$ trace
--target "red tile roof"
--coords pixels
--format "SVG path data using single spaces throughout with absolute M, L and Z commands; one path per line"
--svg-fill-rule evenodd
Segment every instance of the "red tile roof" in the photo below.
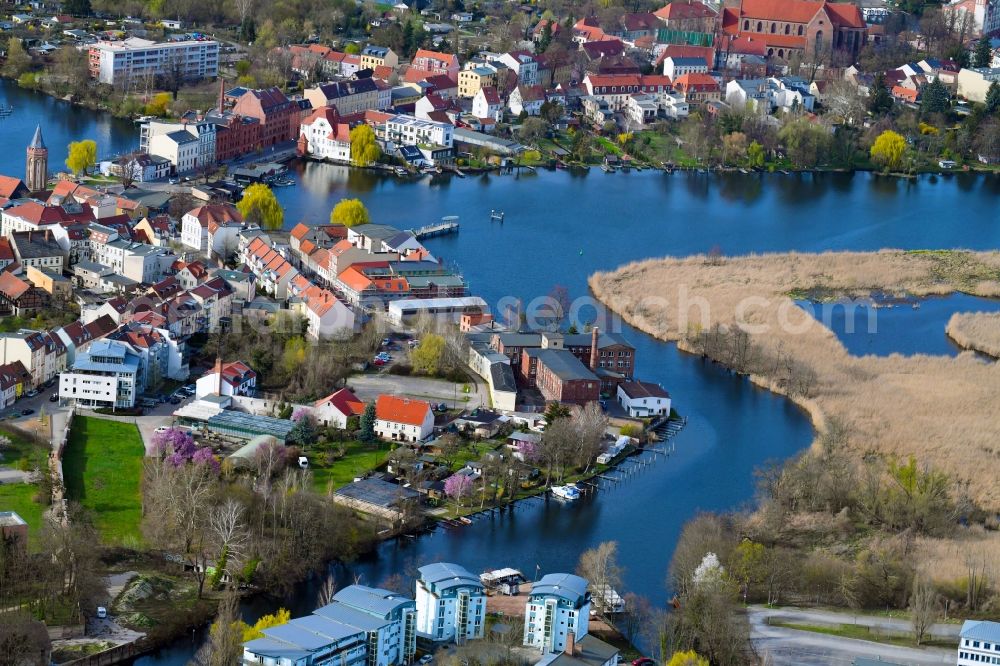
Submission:
M 321 407 L 326 404 L 329 404 L 346 416 L 359 415 L 363 413 L 366 405 L 361 401 L 347 388 L 343 388 L 316 402 L 315 401 L 314 406 Z
M 678 20 L 713 17 L 717 15 L 715 11 L 697 0 L 688 0 L 687 2 L 676 0 L 666 5 L 654 13 L 655 16 L 664 20 Z
M 17 191 L 25 189 L 23 182 L 20 179 L 12 177 L 0 175 L 0 197 L 12 199 Z
M 234 206 L 227 204 L 209 204 L 195 208 L 187 213 L 198 219 L 201 227 L 208 227 L 210 222 L 214 222 L 218 225 L 224 225 L 231 222 L 242 223 L 243 219 L 242 214 Z
M 418 426 L 422 425 L 427 415 L 431 410 L 429 404 L 423 401 L 409 399 L 391 395 L 380 395 L 376 402 L 376 418 L 381 420 Z
M 32 285 L 8 272 L 0 273 L 0 293 L 9 299 L 14 300 L 26 293 L 30 289 Z
M 679 76 L 674 82 L 675 87 L 683 91 L 695 90 L 696 91 L 708 91 L 719 90 L 719 85 L 710 75 L 701 73 L 690 73 Z

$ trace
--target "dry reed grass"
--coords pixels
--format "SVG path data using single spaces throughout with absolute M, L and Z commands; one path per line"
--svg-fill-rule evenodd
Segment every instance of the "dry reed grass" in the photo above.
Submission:
M 964 348 L 978 351 L 1000 359 L 1000 313 L 981 313 L 957 313 L 951 316 L 946 328 L 947 334 L 958 344 Z
M 914 543 L 914 561 L 918 563 L 918 570 L 928 576 L 937 583 L 946 583 L 960 580 L 968 576 L 970 565 L 982 569 L 990 580 L 995 580 L 1000 570 L 1000 533 L 979 528 L 969 528 L 952 538 L 940 538 L 918 537 Z
M 1000 509 L 1000 402 L 1000 364 L 985 364 L 966 353 L 954 358 L 923 355 L 878 357 L 852 357 L 833 332 L 796 306 L 788 294 L 813 292 L 829 295 L 865 295 L 877 291 L 918 295 L 945 294 L 958 290 L 984 296 L 1000 296 L 1000 254 L 958 251 L 917 253 L 887 250 L 875 253 L 771 254 L 713 260 L 705 256 L 645 260 L 591 276 L 590 285 L 595 296 L 631 324 L 662 339 L 677 341 L 681 348 L 691 350 L 687 338 L 706 325 L 737 323 L 738 308 L 750 304 L 741 320 L 744 324 L 767 325 L 767 332 L 748 330 L 754 343 L 766 353 L 781 355 L 813 369 L 818 379 L 808 398 L 791 397 L 809 412 L 817 428 L 822 429 L 827 418 L 834 416 L 850 427 L 850 445 L 859 455 L 872 452 L 916 459 L 944 471 L 967 486 L 968 495 L 985 509 Z M 689 309 L 686 322 L 677 307 L 682 298 L 707 306 L 709 316 L 704 322 L 696 305 Z M 759 385 L 782 392 L 766 378 L 752 377 Z

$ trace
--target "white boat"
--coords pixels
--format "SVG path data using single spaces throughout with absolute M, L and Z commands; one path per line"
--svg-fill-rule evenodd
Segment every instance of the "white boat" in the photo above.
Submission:
M 567 484 L 563 486 L 552 486 L 551 490 L 555 497 L 571 501 L 578 499 L 581 495 L 579 488 L 574 484 Z

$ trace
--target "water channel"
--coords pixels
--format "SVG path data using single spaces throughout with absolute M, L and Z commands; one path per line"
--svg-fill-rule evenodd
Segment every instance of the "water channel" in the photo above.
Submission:
M 529 300 L 563 284 L 574 298 L 586 296 L 587 275 L 641 258 L 704 252 L 716 247 L 726 254 L 775 251 L 872 250 L 888 247 L 989 249 L 1000 246 L 1000 177 L 958 174 L 905 181 L 858 173 L 772 175 L 558 172 L 516 176 L 424 177 L 407 181 L 332 165 L 297 163 L 291 168 L 298 185 L 278 190 L 288 227 L 299 221 L 325 223 L 333 204 L 342 197 L 358 197 L 366 203 L 375 221 L 409 229 L 449 215 L 460 215 L 461 233 L 426 241 L 430 251 L 462 270 L 474 292 L 496 305 L 505 295 Z M 513 565 L 528 574 L 573 569 L 581 551 L 605 540 L 618 541 L 626 588 L 662 604 L 666 597 L 665 575 L 676 538 L 684 522 L 700 511 L 724 511 L 753 503 L 753 470 L 770 460 L 787 458 L 806 447 L 813 436 L 807 418 L 797 408 L 702 360 L 679 353 L 675 348 L 622 325 L 622 332 L 635 345 L 638 376 L 664 385 L 690 423 L 674 441 L 675 451 L 668 457 L 649 455 L 651 464 L 635 468 L 625 482 L 605 482 L 596 494 L 571 506 L 534 499 L 506 515 L 462 528 L 384 544 L 377 553 L 342 572 L 374 585 L 393 572 L 412 573 L 414 567 L 437 559 L 459 562 L 473 571 Z M 127 149 L 138 142 L 135 126 L 18 89 L 8 82 L 0 83 L 0 96 L 15 107 L 14 115 L 0 122 L 5 152 L 0 157 L 0 174 L 23 175 L 23 149 L 39 121 L 51 149 L 50 169 L 59 169 L 68 140 L 96 138 L 102 155 Z M 140 664 L 183 664 L 196 647 L 184 638 L 159 655 L 139 659 Z M 313 597 L 306 586 L 297 598 L 282 602 L 301 614 L 312 609 Z M 248 606 L 247 615 L 268 611 L 280 602 L 272 600 Z M 489 213 L 496 208 L 506 213 L 503 224 L 489 222 Z

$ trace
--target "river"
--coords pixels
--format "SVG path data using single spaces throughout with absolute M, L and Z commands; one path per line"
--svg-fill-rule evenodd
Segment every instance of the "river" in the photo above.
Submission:
M 587 275 L 638 259 L 668 254 L 682 255 L 718 249 L 727 254 L 773 251 L 873 250 L 884 248 L 1000 247 L 1000 177 L 959 174 L 900 180 L 859 173 L 771 175 L 556 172 L 517 176 L 424 177 L 407 181 L 332 165 L 295 163 L 292 170 L 299 184 L 278 190 L 289 227 L 299 221 L 324 223 L 337 199 L 348 196 L 362 198 L 375 221 L 406 228 L 424 225 L 447 215 L 461 216 L 460 234 L 426 241 L 431 252 L 462 269 L 475 292 L 494 304 L 507 295 L 529 300 L 563 284 L 574 298 L 585 296 Z M 533 499 L 506 516 L 411 540 L 387 542 L 372 556 L 342 572 L 342 583 L 355 574 L 374 585 L 393 572 L 412 573 L 414 567 L 435 560 L 454 560 L 473 571 L 513 565 L 528 574 L 573 569 L 581 551 L 604 540 L 618 541 L 626 588 L 662 604 L 667 594 L 665 578 L 673 547 L 684 522 L 700 511 L 720 511 L 753 504 L 753 470 L 771 460 L 785 459 L 806 447 L 813 435 L 806 416 L 785 400 L 623 325 L 622 331 L 636 347 L 636 368 L 641 379 L 663 383 L 688 421 L 669 458 L 661 457 L 620 484 L 607 484 L 595 495 L 571 506 Z M 60 165 L 69 139 L 98 138 L 100 154 L 123 150 L 137 142 L 133 125 L 13 88 L 5 81 L 0 92 L 16 110 L 0 127 L 9 154 L 0 156 L 0 173 L 22 175 L 23 151 L 36 121 L 41 123 L 53 155 L 49 167 Z M 185 638 L 159 655 L 138 659 L 139 664 L 184 664 L 193 652 L 192 642 Z M 283 602 L 297 613 L 311 611 L 313 596 L 306 585 L 296 599 Z M 269 610 L 278 602 L 258 601 L 246 608 L 248 616 Z M 503 224 L 488 221 L 492 208 L 506 212 Z

